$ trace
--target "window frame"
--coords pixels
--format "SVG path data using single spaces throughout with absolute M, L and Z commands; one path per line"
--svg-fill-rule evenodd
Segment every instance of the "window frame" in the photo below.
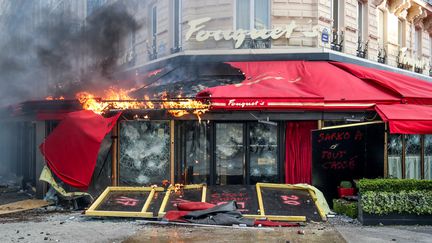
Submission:
M 413 135 L 419 135 L 420 137 L 420 178 L 415 178 L 418 179 L 425 179 L 425 136 L 428 135 L 432 135 L 430 134 L 412 134 Z M 406 179 L 406 136 L 411 134 L 395 134 L 396 135 L 401 135 L 402 148 L 401 155 L 401 179 Z M 387 139 L 386 150 L 386 157 L 385 159 L 387 164 L 386 167 L 387 168 L 385 172 L 386 176 L 388 176 L 389 170 L 388 157 L 389 159 L 388 149 L 388 145 L 389 139 Z M 389 137 L 393 135 L 388 132 L 387 132 L 386 136 Z
M 414 27 L 414 39 L 413 54 L 414 58 L 419 59 L 421 58 L 422 54 L 422 29 Z
M 206 185 L 216 185 L 217 178 L 216 167 L 216 124 L 223 123 L 229 123 L 242 124 L 243 128 L 243 154 L 243 185 L 252 185 L 250 176 L 251 176 L 250 166 L 251 166 L 249 147 L 250 143 L 250 129 L 252 123 L 256 123 L 256 121 L 232 121 L 217 120 L 213 121 L 210 121 L 208 129 L 207 140 L 209 152 L 209 161 L 210 165 L 209 172 L 209 178 Z M 276 139 L 277 145 L 275 154 L 276 158 L 277 173 L 276 178 L 277 183 L 284 183 L 285 175 L 284 176 L 285 158 L 284 150 L 285 144 L 285 122 L 277 122 L 278 124 L 276 130 L 277 137 Z M 179 129 L 176 135 L 175 144 L 176 149 L 175 164 L 176 171 L 175 175 L 176 181 L 184 181 L 182 174 L 185 168 L 186 163 L 183 159 L 185 151 L 185 148 L 182 142 L 185 135 L 183 130 Z M 177 128 L 183 127 L 182 122 L 176 124 Z
M 182 11 L 183 1 L 181 0 L 173 0 L 171 1 L 172 5 L 172 11 L 171 13 L 173 17 L 172 19 L 172 23 L 173 29 L 171 39 L 172 37 L 172 46 L 171 53 L 176 53 L 182 50 L 182 16 L 183 18 Z M 178 5 L 178 9 L 176 9 L 177 4 Z
M 257 0 L 248 0 L 249 2 L 249 30 L 255 29 L 255 1 Z M 233 3 L 233 29 L 236 30 L 238 29 L 237 24 L 237 19 L 238 19 L 237 15 L 238 1 L 240 0 L 235 0 Z M 268 29 L 271 25 L 271 13 L 272 1 L 268 0 L 266 0 L 268 4 L 268 9 L 267 13 L 268 17 L 267 27 Z

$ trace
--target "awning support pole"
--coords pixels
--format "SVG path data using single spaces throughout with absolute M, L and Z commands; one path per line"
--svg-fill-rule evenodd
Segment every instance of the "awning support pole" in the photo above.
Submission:
M 118 122 L 117 122 L 112 131 L 112 156 L 111 175 L 111 185 L 114 186 L 118 186 L 118 141 L 118 127 L 119 129 Z

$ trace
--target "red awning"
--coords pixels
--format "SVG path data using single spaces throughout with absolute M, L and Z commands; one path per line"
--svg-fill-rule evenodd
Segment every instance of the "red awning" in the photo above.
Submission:
M 391 105 L 378 105 L 374 108 L 384 121 L 389 123 L 390 133 L 409 134 L 432 134 L 432 107 L 430 106 L 419 105 L 403 104 L 395 104 Z
M 232 109 L 236 110 L 251 109 L 305 109 L 322 110 L 343 109 L 347 110 L 358 109 L 372 109 L 376 103 L 386 104 L 401 103 L 397 93 L 382 88 L 379 84 L 369 83 L 328 62 L 294 61 L 265 61 L 263 62 L 234 62 L 229 64 L 241 70 L 247 78 L 239 84 L 209 88 L 199 93 L 197 97 L 209 97 L 213 109 Z
M 421 104 L 425 104 L 432 105 L 432 83 L 418 79 L 405 75 L 388 71 L 369 68 L 353 64 L 344 63 L 336 62 L 330 62 L 331 64 L 336 66 L 354 75 L 359 78 L 374 84 L 376 84 L 399 95 L 403 99 L 401 103 Z
M 109 118 L 105 118 L 100 115 L 96 114 L 93 111 L 83 110 L 82 111 L 72 112 L 68 114 L 40 146 L 40 150 L 45 157 L 48 167 L 54 172 L 56 176 L 69 185 L 85 190 L 87 189 L 90 183 L 97 160 L 98 153 L 101 143 L 104 138 L 112 129 L 121 113 Z

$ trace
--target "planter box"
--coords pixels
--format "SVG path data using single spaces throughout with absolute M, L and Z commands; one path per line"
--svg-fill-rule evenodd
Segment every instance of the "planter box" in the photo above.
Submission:
M 398 214 L 394 213 L 385 215 L 372 214 L 363 212 L 361 204 L 361 200 L 358 209 L 358 220 L 364 225 L 380 225 L 378 224 L 387 225 L 432 225 L 432 215 L 427 215 L 405 214 Z
M 353 196 L 355 193 L 355 188 L 346 188 L 338 187 L 337 189 L 339 198 L 343 198 L 345 196 Z

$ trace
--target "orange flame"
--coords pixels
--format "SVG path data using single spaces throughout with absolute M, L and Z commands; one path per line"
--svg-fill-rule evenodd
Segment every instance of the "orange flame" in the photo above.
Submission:
M 87 92 L 80 92 L 76 94 L 76 97 L 83 107 L 83 109 L 94 111 L 96 113 L 101 114 L 110 109 L 155 109 L 155 105 L 148 96 L 144 96 L 144 101 L 133 98 L 128 95 L 131 90 L 118 89 L 111 88 L 106 90 L 102 98 Z M 192 99 L 181 99 L 180 95 L 178 100 L 169 100 L 165 96 L 162 100 L 160 107 L 168 110 L 169 113 L 176 117 L 180 117 L 189 114 L 195 114 L 201 122 L 200 116 L 209 110 L 209 105 Z
M 64 100 L 65 98 L 63 96 L 57 97 L 49 96 L 44 99 L 46 100 Z

